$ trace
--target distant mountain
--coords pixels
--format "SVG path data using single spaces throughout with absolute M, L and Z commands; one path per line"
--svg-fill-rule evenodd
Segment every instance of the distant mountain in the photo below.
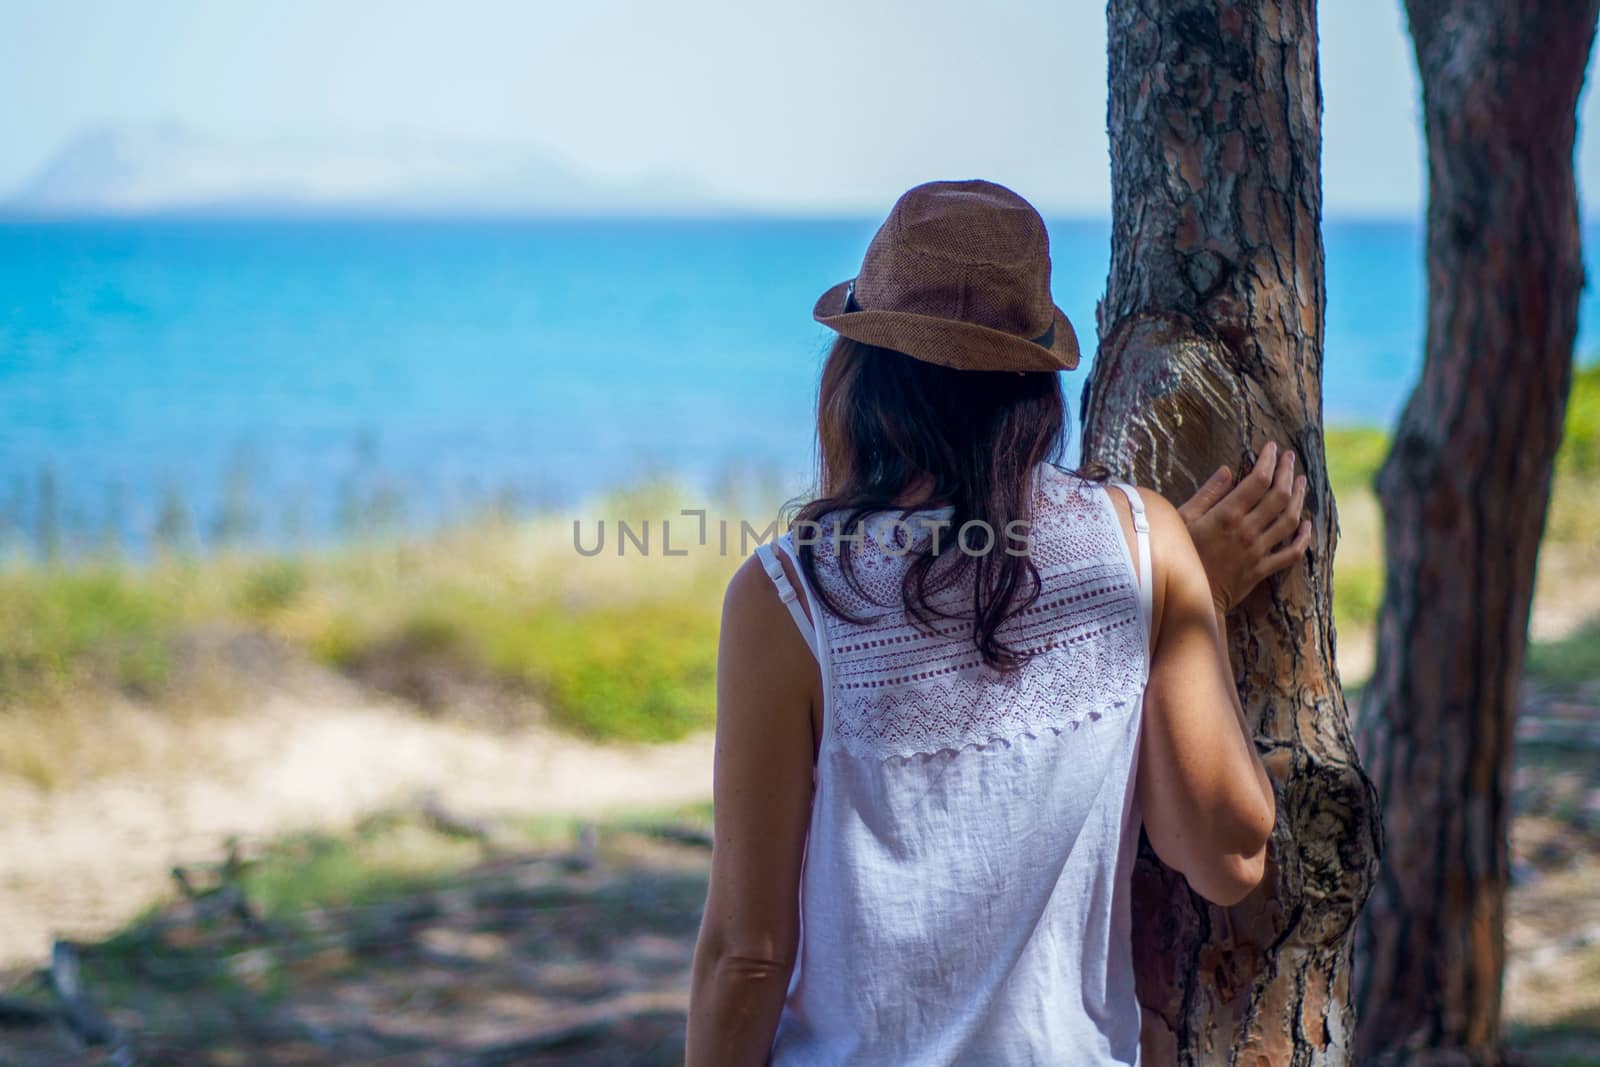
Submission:
M 371 137 L 288 136 L 241 138 L 206 134 L 175 124 L 132 124 L 97 127 L 70 140 L 9 200 L 0 201 L 0 211 L 32 215 L 260 214 L 277 215 L 375 214 L 476 215 L 505 214 L 692 214 L 728 207 L 695 181 L 671 174 L 643 174 L 623 181 L 591 175 L 545 151 L 521 146 L 439 141 L 399 136 Z

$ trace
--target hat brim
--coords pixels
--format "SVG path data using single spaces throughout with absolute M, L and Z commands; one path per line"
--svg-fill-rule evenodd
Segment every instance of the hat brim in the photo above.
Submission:
M 1065 313 L 1055 307 L 1049 346 L 999 330 L 957 320 L 912 313 L 866 309 L 846 310 L 851 281 L 842 282 L 826 291 L 814 306 L 814 320 L 853 340 L 892 349 L 921 360 L 959 370 L 983 371 L 1054 372 L 1075 369 L 1081 356 L 1075 332 Z

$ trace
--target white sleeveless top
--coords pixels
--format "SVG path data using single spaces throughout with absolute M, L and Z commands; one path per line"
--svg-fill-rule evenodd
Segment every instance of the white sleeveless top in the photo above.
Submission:
M 818 579 L 850 614 L 874 621 L 857 625 L 822 609 L 809 588 L 803 590 L 821 630 L 814 634 L 769 546 L 761 546 L 762 560 L 818 657 L 825 697 L 813 805 L 802 879 L 800 948 L 770 1059 L 774 1065 L 1129 1065 L 1138 1063 L 1140 1019 L 1131 960 L 1130 879 L 1140 827 L 1134 788 L 1143 694 L 1148 672 L 1150 593 L 1136 579 L 1122 526 L 1106 489 L 1045 465 L 1035 482 L 1031 551 L 1042 580 L 1041 596 L 1000 630 L 1009 647 L 1039 652 L 1016 671 L 1002 674 L 982 665 L 967 622 L 941 621 L 932 634 L 901 610 L 900 580 L 912 554 L 888 555 L 869 541 L 852 546 L 852 563 L 866 600 L 842 578 L 832 537 L 816 543 Z M 897 514 L 869 520 L 868 534 L 887 544 L 899 535 L 932 536 L 921 512 L 892 527 Z M 1142 575 L 1149 575 L 1147 526 L 1138 493 L 1120 485 L 1133 507 Z M 959 610 L 964 596 L 954 589 L 933 602 Z M 791 533 L 778 544 L 796 559 Z

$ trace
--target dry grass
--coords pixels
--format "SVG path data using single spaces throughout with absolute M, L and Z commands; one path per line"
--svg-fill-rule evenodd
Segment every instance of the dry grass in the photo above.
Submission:
M 718 553 L 714 512 L 709 545 L 682 557 L 662 552 L 661 518 L 674 517 L 673 551 L 690 541 L 698 523 L 677 515 L 682 494 L 658 488 L 599 501 L 584 510 L 584 544 L 592 545 L 596 521 L 606 520 L 607 551 L 591 558 L 574 551 L 572 518 L 551 516 L 520 522 L 487 519 L 424 538 L 360 544 L 291 556 L 233 553 L 202 560 L 161 560 L 149 566 L 20 567 L 0 572 L 0 775 L 16 775 L 43 786 L 137 766 L 143 757 L 134 707 L 170 717 L 219 713 L 240 704 L 252 676 L 282 672 L 293 658 L 325 664 L 438 715 L 488 708 L 504 719 L 533 713 L 586 737 L 630 741 L 670 740 L 709 725 L 720 592 L 738 559 Z M 651 523 L 650 553 L 617 549 L 616 522 L 621 517 L 636 531 Z M 734 517 L 731 549 L 738 550 L 738 519 Z M 263 672 L 262 648 L 274 662 Z

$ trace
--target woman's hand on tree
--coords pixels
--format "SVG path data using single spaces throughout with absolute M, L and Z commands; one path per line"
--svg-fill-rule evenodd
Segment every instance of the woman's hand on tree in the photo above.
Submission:
M 1220 467 L 1178 510 L 1196 546 L 1210 582 L 1214 601 L 1219 611 L 1231 611 L 1265 578 L 1285 569 L 1303 556 L 1311 540 L 1311 522 L 1301 519 L 1308 480 L 1294 473 L 1295 455 L 1270 441 L 1261 451 L 1253 468 L 1234 486 L 1232 470 Z

